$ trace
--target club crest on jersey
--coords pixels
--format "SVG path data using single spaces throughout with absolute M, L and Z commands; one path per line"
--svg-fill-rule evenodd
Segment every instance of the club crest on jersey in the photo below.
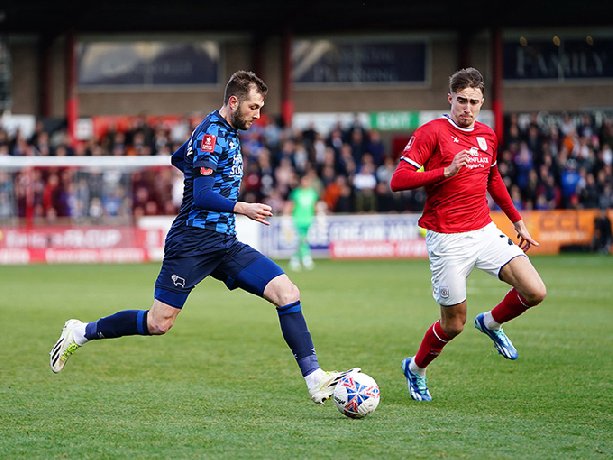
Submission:
M 487 144 L 485 138 L 481 137 L 476 137 L 477 142 L 479 146 L 482 150 L 487 151 Z
M 201 152 L 213 152 L 215 147 L 216 141 L 216 136 L 208 134 L 205 134 L 201 141 L 200 148 Z
M 184 288 L 185 286 L 185 279 L 175 274 L 174 273 L 171 277 L 174 286 L 179 286 Z
M 214 171 L 210 168 L 206 167 L 200 167 L 200 174 L 203 176 L 208 176 L 212 174 L 213 172 Z
M 406 146 L 404 148 L 402 153 L 410 151 L 411 148 L 415 140 L 415 136 L 411 136 L 411 137 Z

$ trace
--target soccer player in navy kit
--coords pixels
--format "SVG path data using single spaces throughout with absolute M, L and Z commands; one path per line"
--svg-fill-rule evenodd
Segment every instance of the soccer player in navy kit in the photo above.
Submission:
M 66 321 L 60 337 L 50 352 L 50 365 L 54 373 L 62 371 L 67 360 L 74 352 L 88 341 L 134 335 L 163 335 L 171 328 L 193 288 L 208 275 L 225 283 L 229 290 L 239 288 L 264 298 L 276 306 L 283 337 L 290 348 L 300 368 L 312 400 L 320 404 L 330 397 L 339 379 L 348 372 L 326 372 L 320 368 L 311 337 L 301 310 L 300 292 L 279 266 L 269 258 L 236 238 L 235 213 L 269 226 L 268 218 L 272 216 L 271 207 L 265 204 L 237 202 L 243 167 L 238 130 L 247 130 L 259 118 L 267 92 L 267 85 L 252 72 L 238 71 L 232 75 L 226 86 L 223 107 L 209 114 L 193 132 L 191 136 L 172 156 L 172 164 L 184 173 L 184 192 L 181 208 L 166 237 L 163 263 L 155 284 L 154 301 L 149 310 L 133 310 L 121 311 L 93 322 L 85 323 L 74 319 Z
M 481 73 L 472 67 L 455 72 L 450 78 L 448 101 L 451 107 L 449 115 L 429 122 L 417 129 L 402 153 L 401 159 L 391 179 L 391 189 L 396 192 L 425 186 L 427 198 L 418 226 L 427 230 L 426 241 L 430 263 L 433 296 L 440 306 L 440 319 L 432 324 L 426 332 L 415 356 L 403 359 L 402 366 L 411 397 L 419 402 L 432 400 L 426 381 L 426 366 L 439 355 L 446 344 L 462 332 L 467 317 L 466 280 L 475 266 L 513 286 L 502 301 L 490 311 L 477 315 L 474 322 L 476 328 L 492 340 L 496 349 L 505 359 L 517 359 L 518 353 L 500 325 L 511 320 L 542 301 L 546 295 L 546 287 L 525 253 L 532 245 L 539 245 L 530 235 L 519 213 L 514 206 L 496 164 L 498 142 L 492 129 L 476 120 L 484 101 L 484 82 Z M 519 247 L 501 232 L 491 220 L 486 195 L 487 191 L 512 222 L 519 238 Z

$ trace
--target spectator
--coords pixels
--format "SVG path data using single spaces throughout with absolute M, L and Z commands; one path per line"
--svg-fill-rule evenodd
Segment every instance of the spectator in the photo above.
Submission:
M 392 192 L 390 185 L 391 179 L 396 166 L 393 156 L 389 155 L 384 158 L 383 164 L 377 167 L 376 172 L 376 179 L 377 183 L 376 187 L 377 205 L 377 210 L 383 212 L 397 211 L 400 210 L 398 201 L 402 199 L 400 194 Z
M 366 147 L 366 151 L 372 155 L 376 166 L 380 166 L 383 165 L 385 158 L 385 151 L 386 153 L 385 145 L 378 130 L 372 129 L 368 131 L 368 139 Z
M 613 236 L 612 224 L 607 214 L 607 210 L 602 208 L 601 208 L 596 215 L 594 219 L 594 229 L 593 250 L 605 254 L 610 254 Z
M 593 173 L 586 173 L 585 176 L 585 181 L 579 188 L 578 198 L 580 207 L 586 209 L 593 209 L 599 207 L 599 200 L 600 196 L 595 180 Z
M 610 115 L 589 113 L 571 114 L 513 113 L 506 116 L 504 144 L 499 145 L 498 168 L 510 193 L 514 184 L 520 188 L 523 209 L 591 209 L 611 202 L 613 122 Z M 378 176 L 386 174 L 384 164 L 388 161 L 382 132 L 364 127 L 357 116 L 349 124 L 335 123 L 329 130 L 321 131 L 314 124 L 303 130 L 284 129 L 270 117 L 265 125 L 248 131 L 244 140 L 245 172 L 253 175 L 244 184 L 257 184 L 251 192 L 265 201 L 285 200 L 290 189 L 296 186 L 297 175 L 314 167 L 322 187 L 322 196 L 330 195 L 330 210 L 363 208 L 362 177 L 357 169 L 366 153 L 372 156 L 375 167 L 376 186 L 374 211 L 389 212 L 402 210 L 420 212 L 423 207 L 423 190 L 413 190 L 394 195 L 394 202 L 386 199 L 387 188 Z M 0 155 L 23 156 L 37 155 L 82 156 L 168 155 L 178 146 L 173 138 L 177 132 L 189 132 L 194 121 L 186 115 L 173 125 L 158 121 L 151 122 L 141 114 L 128 130 L 118 123 L 111 123 L 105 134 L 69 145 L 65 128 L 38 120 L 33 134 L 27 136 L 19 129 L 10 131 L 0 125 Z M 150 202 L 138 207 L 142 211 L 174 214 L 177 205 L 163 197 L 173 189 L 174 178 L 163 174 L 164 168 L 142 182 L 143 172 L 134 173 L 135 186 L 129 183 L 133 172 L 117 171 L 110 173 L 91 170 L 78 170 L 58 182 L 58 186 L 71 218 L 85 222 L 91 220 L 92 199 L 98 198 L 102 209 L 115 185 L 134 191 L 141 185 L 149 190 Z M 10 198 L 15 213 L 25 217 L 26 208 L 38 219 L 44 218 L 42 192 L 48 181 L 55 182 L 48 170 L 43 169 L 30 177 L 12 173 L 10 179 L 14 191 Z M 28 182 L 27 194 L 22 193 L 19 183 Z M 343 202 L 348 196 L 352 200 L 348 205 Z M 183 193 L 176 186 L 176 193 Z
M 376 212 L 376 195 L 375 191 L 377 183 L 376 174 L 376 167 L 372 155 L 367 153 L 362 156 L 360 167 L 354 178 L 356 205 L 356 211 L 361 213 L 364 212 Z
M 569 158 L 566 162 L 562 169 L 561 176 L 561 180 L 560 184 L 562 193 L 563 205 L 564 209 L 571 209 L 575 207 L 577 203 L 577 186 L 579 182 L 580 176 L 577 170 L 576 162 L 573 158 Z

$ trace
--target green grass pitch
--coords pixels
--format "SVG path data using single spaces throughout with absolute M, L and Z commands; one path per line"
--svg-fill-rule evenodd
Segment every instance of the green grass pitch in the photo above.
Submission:
M 598 459 L 613 458 L 613 257 L 568 255 L 553 257 L 532 257 L 548 287 L 549 295 L 543 304 L 504 327 L 520 353 L 518 361 L 507 361 L 498 355 L 489 340 L 472 327 L 473 316 L 497 303 L 508 289 L 502 283 L 477 270 L 468 278 L 469 312 L 466 329 L 429 368 L 429 385 L 434 401 L 428 404 L 411 401 L 400 368 L 402 358 L 415 352 L 426 328 L 438 317 L 438 307 L 430 296 L 429 269 L 426 260 L 354 261 L 319 261 L 314 271 L 289 274 L 302 291 L 303 309 L 324 369 L 358 366 L 377 380 L 383 397 L 376 413 L 362 420 L 344 418 L 330 401 L 321 407 L 311 403 L 293 358 L 283 342 L 273 306 L 240 290 L 231 292 L 211 278 L 196 288 L 173 329 L 164 337 L 133 337 L 90 343 L 76 353 L 61 374 L 54 375 L 48 367 L 48 354 L 65 320 L 74 317 L 88 322 L 122 309 L 146 308 L 150 305 L 158 264 L 0 267 L 0 310 L 2 314 L 0 381 L 0 459 L 245 458 L 484 459 Z

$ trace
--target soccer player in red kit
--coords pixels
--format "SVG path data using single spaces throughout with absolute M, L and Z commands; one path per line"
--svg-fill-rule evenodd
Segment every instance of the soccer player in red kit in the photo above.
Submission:
M 426 369 L 430 362 L 440 354 L 445 345 L 463 331 L 467 315 L 466 280 L 476 266 L 512 286 L 501 302 L 490 311 L 477 315 L 474 322 L 476 328 L 490 338 L 498 352 L 506 359 L 517 359 L 518 353 L 501 326 L 542 301 L 546 295 L 546 287 L 525 253 L 533 245 L 538 246 L 538 242 L 532 238 L 520 214 L 515 208 L 497 167 L 498 141 L 492 129 L 476 120 L 484 101 L 484 81 L 480 72 L 473 68 L 465 68 L 451 75 L 448 97 L 451 112 L 444 117 L 430 121 L 416 130 L 402 153 L 402 157 L 391 179 L 391 190 L 398 191 L 425 187 L 427 199 L 418 225 L 427 230 L 426 243 L 429 255 L 433 296 L 440 306 L 440 318 L 428 328 L 415 356 L 403 359 L 402 366 L 411 397 L 418 401 L 428 401 L 432 399 L 427 386 Z M 486 195 L 487 191 L 512 222 L 519 240 L 517 245 L 499 230 L 491 219 Z

